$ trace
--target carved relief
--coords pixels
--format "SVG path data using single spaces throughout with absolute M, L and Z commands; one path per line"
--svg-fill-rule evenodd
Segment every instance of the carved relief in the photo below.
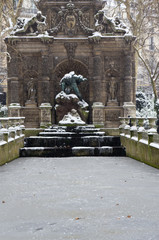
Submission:
M 38 57 L 28 56 L 24 56 L 22 62 L 23 60 L 23 71 L 25 72 L 26 71 L 30 71 L 34 70 L 34 71 L 38 72 Z
M 107 76 L 110 75 L 114 76 L 115 73 L 115 76 L 119 76 L 120 74 L 120 70 L 121 68 L 120 63 L 121 63 L 120 59 L 116 57 L 111 57 L 112 56 L 108 57 L 105 57 L 104 61 L 105 65 L 104 63 L 105 67 L 105 71 Z
M 106 70 L 106 76 L 110 78 L 119 76 L 118 70 L 114 68 L 116 67 L 115 66 L 114 62 L 111 62 L 109 66 L 109 68 L 110 69 Z
M 83 23 L 86 27 L 90 27 L 90 16 L 89 12 L 84 12 L 86 13 L 83 13 L 82 17 L 82 21 Z
M 69 30 L 70 28 L 70 30 L 74 28 L 76 23 L 76 20 L 74 15 L 67 15 L 66 18 L 66 24 L 68 28 Z
M 106 110 L 106 112 L 105 117 L 106 121 L 119 121 L 119 118 L 121 114 L 121 111 L 119 110 Z
M 94 116 L 94 122 L 103 122 L 104 121 L 103 116 L 104 118 L 103 113 L 103 109 L 95 109 L 94 112 L 93 116 L 94 114 L 93 118 Z
M 75 7 L 74 3 L 70 0 L 66 7 L 61 7 L 61 10 L 59 7 L 59 11 L 57 15 L 58 23 L 57 25 L 53 27 L 49 30 L 48 31 L 50 35 L 55 35 L 60 31 L 62 31 L 69 36 L 76 36 L 80 29 L 81 31 L 88 35 L 93 34 L 94 30 L 88 27 L 89 23 L 89 14 L 84 13 L 79 9 Z M 85 25 L 86 24 L 88 25 Z
M 64 43 L 65 48 L 66 48 L 68 59 L 70 61 L 74 59 L 75 55 L 75 51 L 77 47 L 77 43 L 72 43 L 74 42 L 70 43 Z
M 54 28 L 57 24 L 57 13 L 56 12 L 52 12 L 51 17 L 51 28 Z

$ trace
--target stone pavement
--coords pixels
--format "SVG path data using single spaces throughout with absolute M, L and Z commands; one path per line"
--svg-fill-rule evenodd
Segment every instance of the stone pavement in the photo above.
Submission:
M 125 240 L 159 240 L 159 170 L 153 168 L 129 158 L 123 157 L 85 157 L 73 158 L 20 158 L 6 165 L 0 167 L 0 240 L 29 240 L 33 239 L 42 240 Z

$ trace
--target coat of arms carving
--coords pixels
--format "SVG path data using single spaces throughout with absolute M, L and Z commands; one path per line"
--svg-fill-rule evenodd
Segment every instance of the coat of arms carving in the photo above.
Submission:
M 54 27 L 52 28 L 48 31 L 50 35 L 54 35 L 61 31 L 68 35 L 68 36 L 72 36 L 70 37 L 77 35 L 79 31 L 81 31 L 86 34 L 88 35 L 93 33 L 94 30 L 86 26 L 83 21 L 84 16 L 83 12 L 79 9 L 75 7 L 74 3 L 70 0 L 66 7 L 62 7 L 57 14 L 58 24 Z

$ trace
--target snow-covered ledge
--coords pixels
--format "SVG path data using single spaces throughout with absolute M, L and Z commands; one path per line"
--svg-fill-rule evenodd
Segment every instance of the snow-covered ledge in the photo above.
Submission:
M 0 118 L 0 165 L 2 165 L 19 157 L 19 149 L 23 147 L 24 145 L 24 133 L 25 129 L 24 124 L 24 117 L 10 117 L 6 118 Z
M 130 118 L 132 117 L 126 118 L 122 117 L 121 119 L 120 117 L 121 125 L 119 126 L 120 132 L 121 144 L 126 148 L 126 152 L 127 156 L 128 156 L 157 168 L 159 168 L 159 134 L 157 133 L 156 124 L 156 118 Z

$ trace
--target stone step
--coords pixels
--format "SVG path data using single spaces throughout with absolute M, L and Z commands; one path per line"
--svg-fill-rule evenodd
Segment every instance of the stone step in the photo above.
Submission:
M 58 132 L 56 133 L 61 132 L 72 132 L 79 133 L 77 132 L 91 133 L 95 133 L 100 131 L 100 128 L 86 127 L 76 127 L 75 129 L 66 127 L 55 127 L 53 128 L 45 129 L 44 132 Z
M 120 146 L 114 147 L 107 146 L 101 147 L 86 147 L 81 146 L 77 147 L 70 148 L 58 147 L 25 147 L 21 149 L 20 150 L 20 156 L 23 157 L 60 157 L 79 156 L 125 156 L 125 150 L 121 147 Z
M 47 147 L 70 147 L 81 146 L 86 147 L 84 146 L 91 147 L 112 146 L 120 146 L 120 137 L 114 136 L 85 136 L 81 137 L 77 136 L 65 137 L 54 136 L 50 137 L 40 136 L 36 136 L 34 137 L 30 137 L 25 139 L 25 146 L 28 147 L 42 147 L 40 146 Z
M 51 132 L 41 132 L 40 131 L 39 136 L 48 137 L 56 136 L 57 137 L 76 137 L 91 136 L 104 136 L 105 134 L 105 132 L 99 132 L 101 131 L 93 132 L 78 132 L 80 133 L 74 132 L 53 132 L 49 131 Z

